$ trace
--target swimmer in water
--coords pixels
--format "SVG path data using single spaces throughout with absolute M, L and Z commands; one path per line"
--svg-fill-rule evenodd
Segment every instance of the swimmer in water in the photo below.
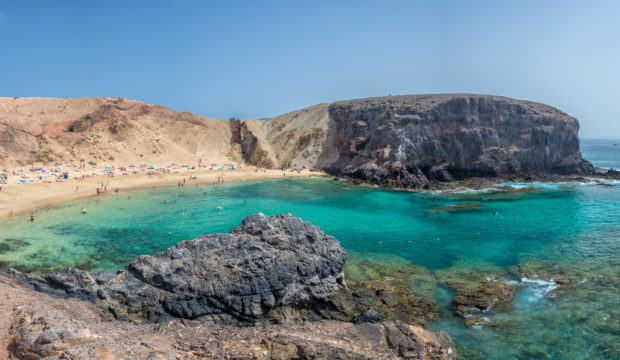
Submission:
M 86 209 L 84 208 L 82 208 L 81 211 L 82 214 L 86 214 Z

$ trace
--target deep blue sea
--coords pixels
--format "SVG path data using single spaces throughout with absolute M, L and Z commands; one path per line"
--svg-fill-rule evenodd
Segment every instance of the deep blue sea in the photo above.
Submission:
M 290 212 L 317 225 L 340 241 L 349 254 L 345 272 L 348 279 L 372 279 L 398 276 L 419 295 L 433 299 L 441 306 L 440 317 L 430 327 L 448 331 L 457 343 L 461 359 L 620 359 L 620 182 L 610 181 L 606 187 L 596 183 L 526 184 L 501 184 L 512 188 L 494 187 L 478 191 L 429 192 L 417 193 L 351 186 L 325 178 L 307 179 L 286 179 L 199 186 L 149 188 L 78 200 L 38 210 L 36 223 L 29 223 L 26 215 L 0 220 L 0 265 L 42 273 L 70 266 L 93 270 L 115 271 L 140 254 L 153 254 L 199 234 L 229 231 L 246 216 L 260 211 L 267 215 Z M 483 278 L 518 284 L 517 296 L 509 307 L 487 313 L 489 325 L 468 327 L 453 314 L 451 301 L 457 287 Z M 611 141 L 583 140 L 582 145 L 583 156 L 599 167 L 620 168 L 620 148 Z M 571 286 L 560 288 L 552 279 L 558 275 L 576 280 Z M 82 207 L 88 208 L 88 216 L 78 213 Z

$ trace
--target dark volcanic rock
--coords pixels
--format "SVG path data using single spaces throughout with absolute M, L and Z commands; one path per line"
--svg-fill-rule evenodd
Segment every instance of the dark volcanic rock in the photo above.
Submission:
M 550 106 L 532 102 L 494 96 L 459 94 L 440 94 L 382 97 L 336 102 L 329 106 L 330 127 L 320 165 L 330 173 L 350 176 L 385 185 L 404 187 L 421 187 L 431 180 L 444 181 L 474 177 L 502 177 L 510 175 L 533 176 L 544 174 L 567 174 L 594 173 L 594 167 L 581 157 L 578 135 L 579 125 L 576 119 Z
M 213 234 L 201 236 L 194 240 L 181 242 L 174 247 L 153 256 L 139 256 L 116 274 L 94 273 L 76 269 L 68 269 L 40 277 L 13 272 L 37 290 L 59 296 L 73 296 L 96 302 L 108 309 L 119 319 L 145 319 L 153 321 L 164 320 L 174 317 L 191 319 L 200 318 L 218 323 L 247 325 L 266 322 L 271 318 L 270 313 L 274 308 L 330 309 L 329 295 L 346 287 L 342 270 L 346 255 L 336 239 L 323 233 L 319 228 L 290 214 L 284 214 L 268 217 L 261 213 L 247 218 L 229 234 Z
M 397 287 L 385 280 L 351 282 L 350 288 L 345 284 L 343 271 L 346 255 L 337 240 L 325 234 L 317 227 L 290 214 L 284 214 L 268 217 L 260 213 L 247 218 L 229 234 L 213 234 L 201 236 L 194 240 L 181 242 L 174 247 L 153 256 L 140 256 L 117 273 L 92 273 L 78 269 L 61 270 L 41 277 L 10 270 L 11 274 L 39 291 L 59 297 L 76 297 L 93 302 L 122 320 L 143 320 L 161 322 L 175 318 L 194 319 L 221 324 L 243 325 L 328 320 L 374 322 L 387 319 L 422 325 L 436 316 L 437 306 L 433 301 L 416 296 L 408 287 Z

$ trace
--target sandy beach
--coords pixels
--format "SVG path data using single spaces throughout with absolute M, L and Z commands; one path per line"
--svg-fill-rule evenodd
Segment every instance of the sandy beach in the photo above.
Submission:
M 9 182 L 3 185 L 0 195 L 0 218 L 8 217 L 13 209 L 13 216 L 28 211 L 35 211 L 39 208 L 79 198 L 91 196 L 97 196 L 97 189 L 106 190 L 99 195 L 103 197 L 117 195 L 116 188 L 120 194 L 123 190 L 156 186 L 174 185 L 185 180 L 185 186 L 215 182 L 222 179 L 226 183 L 232 182 L 275 178 L 290 177 L 298 177 L 321 176 L 326 174 L 320 172 L 307 170 L 299 171 L 286 171 L 270 169 L 258 169 L 254 167 L 233 170 L 229 168 L 222 170 L 202 168 L 194 170 L 183 168 L 168 172 L 142 172 L 111 176 L 107 175 L 90 176 L 83 178 L 70 178 L 55 182 L 36 181 L 28 184 L 17 184 Z

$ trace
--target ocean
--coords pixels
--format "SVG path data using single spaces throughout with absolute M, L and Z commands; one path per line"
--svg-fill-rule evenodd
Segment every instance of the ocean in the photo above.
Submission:
M 460 359 L 620 359 L 620 181 L 609 181 L 607 187 L 596 183 L 558 183 L 505 184 L 501 187 L 472 191 L 414 193 L 353 186 L 325 178 L 283 179 L 178 188 L 174 186 L 142 189 L 77 200 L 39 210 L 34 224 L 27 221 L 27 214 L 0 220 L 0 265 L 40 274 L 70 266 L 96 271 L 116 271 L 138 255 L 156 253 L 199 234 L 229 231 L 246 216 L 259 212 L 269 215 L 290 212 L 318 226 L 338 239 L 347 252 L 346 278 L 356 280 L 390 277 L 411 288 L 419 295 L 433 299 L 440 305 L 439 319 L 429 326 L 447 331 L 457 342 Z M 509 306 L 488 311 L 484 316 L 489 322 L 483 326 L 465 326 L 464 321 L 453 313 L 452 300 L 458 289 L 477 283 L 482 278 L 518 285 L 516 297 Z M 598 167 L 620 168 L 620 141 L 584 140 L 582 144 L 583 155 Z M 553 278 L 571 279 L 568 286 L 561 286 Z M 82 207 L 88 208 L 88 215 L 79 214 Z

